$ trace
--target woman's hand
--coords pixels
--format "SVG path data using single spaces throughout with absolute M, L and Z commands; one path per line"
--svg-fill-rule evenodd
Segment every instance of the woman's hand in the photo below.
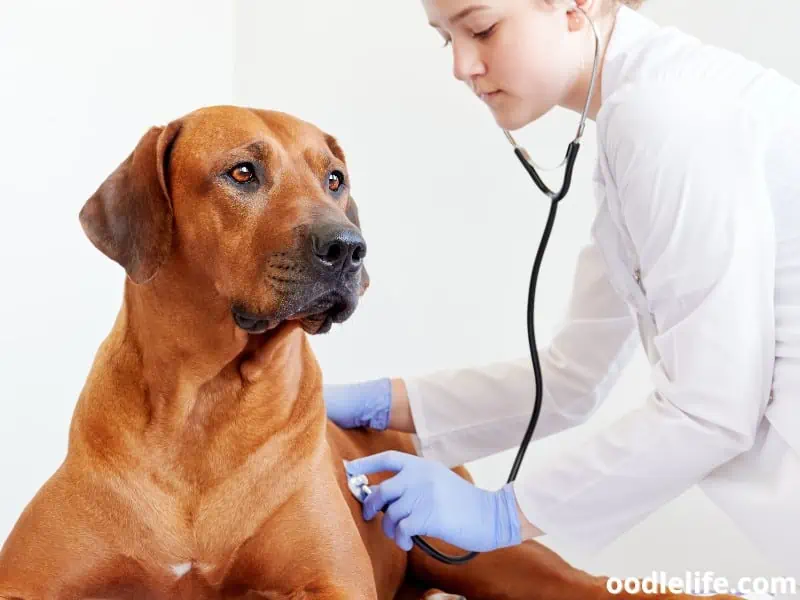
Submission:
M 326 407 L 327 416 L 342 428 L 368 427 L 379 431 L 389 429 L 411 433 L 415 432 L 414 426 L 405 385 L 401 379 L 382 378 L 375 380 L 351 384 L 332 384 L 323 386 L 323 395 Z
M 345 464 L 349 476 L 391 471 L 397 474 L 376 486 L 364 502 L 363 513 L 365 520 L 371 520 L 379 511 L 384 510 L 383 531 L 401 548 L 408 551 L 412 546 L 411 536 L 420 535 L 435 537 L 468 551 L 487 551 L 521 543 L 522 534 L 513 487 L 509 484 L 495 492 L 480 489 L 457 475 L 439 463 L 401 452 L 390 451 L 355 460 Z
M 387 378 L 351 384 L 324 385 L 323 390 L 323 395 L 328 417 L 341 427 L 347 429 L 359 427 L 367 427 L 377 430 L 383 430 L 387 428 L 391 406 L 391 381 Z

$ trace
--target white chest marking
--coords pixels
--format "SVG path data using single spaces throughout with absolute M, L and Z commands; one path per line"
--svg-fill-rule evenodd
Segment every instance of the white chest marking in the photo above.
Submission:
M 171 566 L 172 572 L 179 578 L 183 577 L 187 573 L 191 570 L 192 566 L 192 562 L 183 563 Z

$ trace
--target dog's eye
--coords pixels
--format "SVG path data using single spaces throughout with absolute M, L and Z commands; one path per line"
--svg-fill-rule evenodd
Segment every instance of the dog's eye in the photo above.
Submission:
M 241 163 L 232 168 L 227 174 L 236 182 L 242 184 L 252 182 L 255 178 L 255 167 L 250 163 Z
M 330 191 L 334 192 L 338 192 L 344 184 L 344 176 L 342 172 L 337 170 L 333 170 L 328 176 L 328 186 Z

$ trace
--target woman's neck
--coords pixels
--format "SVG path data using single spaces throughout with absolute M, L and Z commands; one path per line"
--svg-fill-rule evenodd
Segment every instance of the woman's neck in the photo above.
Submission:
M 584 55 L 583 66 L 574 83 L 564 100 L 560 103 L 562 107 L 580 114 L 583 112 L 591 83 L 593 66 L 595 57 L 595 47 L 594 34 L 584 49 Z M 586 117 L 594 122 L 602 104 L 602 77 L 608 43 L 613 32 L 616 21 L 616 11 L 604 19 L 597 19 L 595 22 L 600 38 L 599 58 L 592 97 Z M 591 31 L 591 26 L 587 21 L 586 25 Z

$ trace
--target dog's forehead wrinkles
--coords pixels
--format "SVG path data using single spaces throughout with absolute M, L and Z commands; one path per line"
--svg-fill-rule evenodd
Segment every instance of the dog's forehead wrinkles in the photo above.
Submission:
M 287 146 L 293 146 L 294 142 L 303 138 L 315 138 L 321 135 L 321 131 L 315 126 L 307 122 L 288 114 L 277 111 L 270 111 L 260 110 L 256 112 L 264 124 L 265 124 L 281 143 Z
M 245 151 L 251 154 L 261 161 L 265 163 L 270 150 L 268 145 L 265 141 L 261 140 L 257 140 L 247 144 L 243 149 Z
M 300 156 L 304 162 L 316 170 L 322 170 L 330 168 L 331 164 L 345 162 L 339 158 L 338 145 L 335 150 L 330 142 L 333 138 L 314 125 L 287 114 L 276 111 L 259 111 L 275 139 L 288 154 Z
M 260 162 L 266 166 L 272 161 L 276 159 L 280 159 L 283 153 L 281 149 L 277 144 L 271 143 L 269 139 L 263 137 L 260 139 L 253 139 L 234 146 L 221 149 L 213 154 L 213 162 L 227 162 L 231 159 L 243 159 L 249 157 Z
M 254 137 L 260 133 L 268 133 L 275 137 L 279 143 L 291 146 L 294 139 L 313 137 L 317 138 L 323 135 L 320 129 L 314 125 L 287 113 L 236 106 L 223 105 L 202 108 L 186 116 L 184 120 L 192 126 L 205 126 L 205 135 L 217 133 L 224 135 L 240 132 L 246 136 Z
M 320 149 L 316 148 L 305 148 L 302 153 L 303 159 L 311 168 L 314 172 L 320 172 L 331 168 L 335 160 L 330 152 L 326 153 Z
M 232 154 L 250 154 L 265 163 L 269 160 L 278 164 L 269 165 L 273 168 L 303 163 L 318 173 L 330 168 L 332 164 L 343 164 L 337 148 L 333 148 L 329 136 L 313 124 L 283 112 L 232 106 L 217 106 L 200 109 L 188 116 L 185 130 L 178 143 L 184 142 L 192 155 L 199 159 L 214 157 L 212 163 Z

